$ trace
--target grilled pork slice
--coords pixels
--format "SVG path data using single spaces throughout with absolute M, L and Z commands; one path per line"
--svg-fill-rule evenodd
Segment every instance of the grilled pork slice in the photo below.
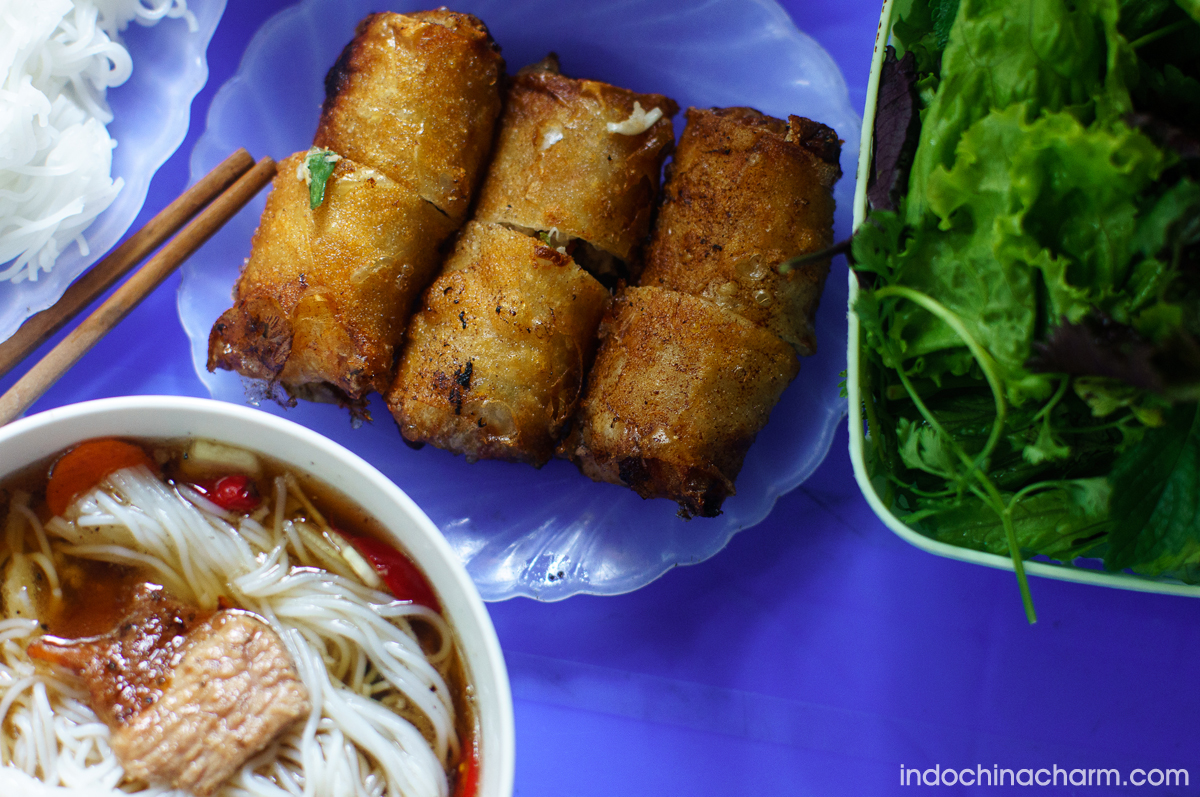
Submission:
M 68 668 L 82 680 L 94 711 L 113 730 L 109 743 L 131 779 L 187 790 L 202 797 L 212 793 L 244 764 L 311 709 L 307 693 L 282 642 L 267 625 L 245 613 L 227 610 L 210 614 L 170 599 L 158 586 L 142 585 L 133 597 L 131 608 L 115 629 L 105 635 L 72 641 L 46 636 L 29 647 L 30 656 Z

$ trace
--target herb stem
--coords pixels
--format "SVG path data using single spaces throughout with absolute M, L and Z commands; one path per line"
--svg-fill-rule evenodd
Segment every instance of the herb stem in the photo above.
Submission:
M 968 469 L 964 478 L 969 479 L 979 467 L 979 461 L 970 457 L 954 437 L 949 434 L 924 403 L 913 387 L 908 377 L 902 370 L 898 370 L 897 374 L 908 391 L 910 398 L 924 419 L 937 434 L 946 440 L 954 453 Z
M 1130 44 L 1131 48 L 1135 50 L 1139 49 L 1145 45 L 1172 34 L 1184 28 L 1192 22 L 1190 19 L 1184 19 L 1176 22 L 1153 31 L 1141 37 Z
M 1060 434 L 1087 434 L 1106 430 L 1107 429 L 1119 428 L 1127 418 L 1123 418 L 1120 420 L 1100 425 L 1088 427 L 1064 427 L 1059 430 Z
M 1017 502 L 1025 497 L 1030 493 L 1044 489 L 1057 488 L 1061 489 L 1064 488 L 1065 482 L 1061 480 L 1053 480 L 1034 483 L 1028 485 L 1017 492 L 1009 500 L 1008 505 L 1010 509 L 1015 506 Z
M 1000 441 L 1007 414 L 1007 408 L 1001 387 L 1001 381 L 995 371 L 995 364 L 989 353 L 978 344 L 957 315 L 928 295 L 904 286 L 890 285 L 875 291 L 876 298 L 884 298 L 892 296 L 908 299 L 937 317 L 949 326 L 964 342 L 981 367 L 992 391 L 996 408 L 996 419 L 984 448 L 976 458 L 976 465 L 982 465 L 990 456 Z M 905 386 L 912 393 L 910 384 Z
M 1034 415 L 1033 420 L 1035 422 L 1039 419 L 1049 415 L 1061 400 L 1065 394 L 1070 381 L 1069 376 L 1064 376 L 1062 381 L 1059 387 L 1048 403 Z
M 1017 578 L 1022 601 L 1029 624 L 1036 624 L 1037 616 L 1028 584 L 1028 580 L 1020 553 L 1012 518 L 1013 504 L 1009 503 L 1000 515 L 1007 539 L 1014 568 Z M 998 492 L 991 482 L 987 480 L 986 487 L 993 496 L 994 500 L 1001 500 Z
M 891 482 L 902 487 L 911 492 L 924 498 L 946 498 L 960 493 L 960 490 L 950 490 L 950 489 L 933 492 L 921 490 L 912 484 L 905 482 L 901 480 L 893 474 L 888 474 L 887 479 Z
M 975 340 L 957 315 L 928 295 L 903 286 L 891 285 L 875 290 L 876 299 L 893 296 L 911 301 L 941 319 L 962 339 L 982 369 L 992 391 L 996 407 L 996 418 L 984 450 L 976 457 L 972 459 L 929 410 L 920 397 L 902 367 L 896 367 L 896 372 L 918 411 L 934 431 L 947 442 L 955 454 L 968 468 L 966 478 L 978 480 L 983 494 L 972 488 L 999 516 L 1004 529 L 1027 620 L 1031 625 L 1038 621 L 1012 519 L 1013 503 L 1006 504 L 998 490 L 984 471 L 984 464 L 998 443 L 1002 433 L 1007 413 L 1006 404 L 992 357 Z M 888 358 L 894 358 L 893 352 L 887 351 Z

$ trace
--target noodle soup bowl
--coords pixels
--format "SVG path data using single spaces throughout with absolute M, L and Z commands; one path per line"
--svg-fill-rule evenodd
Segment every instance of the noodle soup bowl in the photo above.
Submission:
M 200 438 L 245 448 L 271 458 L 338 491 L 377 521 L 388 541 L 406 552 L 419 566 L 437 594 L 443 614 L 453 628 L 465 671 L 478 729 L 478 796 L 509 797 L 513 788 L 515 737 L 510 687 L 501 650 L 492 622 L 472 581 L 442 535 L 419 507 L 396 485 L 360 457 L 313 431 L 256 409 L 205 399 L 162 396 L 134 396 L 96 400 L 52 409 L 0 427 L 0 479 L 87 439 L 110 436 L 172 440 Z

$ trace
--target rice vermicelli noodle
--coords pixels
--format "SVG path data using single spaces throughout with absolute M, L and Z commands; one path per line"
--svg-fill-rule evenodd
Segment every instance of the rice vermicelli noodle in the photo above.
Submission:
M 60 253 L 73 243 L 86 255 L 89 248 L 82 234 L 88 225 L 113 202 L 124 182 L 111 176 L 113 140 L 106 129 L 113 116 L 106 99 L 107 89 L 126 82 L 134 65 L 118 34 L 132 21 L 151 26 L 165 17 L 183 18 L 194 30 L 196 23 L 183 0 L 0 0 L 0 191 L 0 280 L 19 283 L 50 271 Z

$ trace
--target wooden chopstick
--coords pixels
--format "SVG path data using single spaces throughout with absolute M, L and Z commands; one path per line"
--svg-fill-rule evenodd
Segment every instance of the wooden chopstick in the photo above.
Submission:
M 255 165 L 254 160 L 245 149 L 240 148 L 156 215 L 142 228 L 76 280 L 54 305 L 28 318 L 9 339 L 0 343 L 0 377 L 4 376 L 129 271 L 180 229 L 187 222 Z
M 0 398 L 0 426 L 18 417 L 138 304 L 231 218 L 271 180 L 277 169 L 272 158 L 264 157 L 217 198 L 137 271 L 91 314 L 38 362 Z

